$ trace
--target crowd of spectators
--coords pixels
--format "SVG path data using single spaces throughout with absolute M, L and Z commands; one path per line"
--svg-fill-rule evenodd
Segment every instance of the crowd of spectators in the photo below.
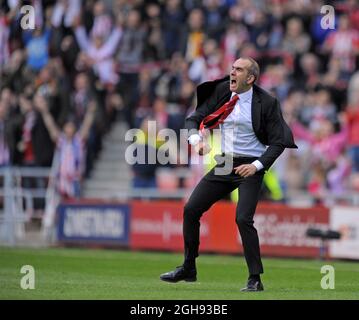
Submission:
M 309 192 L 319 201 L 329 193 L 339 194 L 359 189 L 359 75 L 358 70 L 359 36 L 359 6 L 355 0 L 340 1 L 298 0 L 162 0 L 155 1 L 133 0 L 28 0 L 4 0 L 0 9 L 0 165 L 50 166 L 55 146 L 35 99 L 37 95 L 45 97 L 49 111 L 57 126 L 62 127 L 71 119 L 77 130 L 81 125 L 89 105 L 96 104 L 96 116 L 88 135 L 85 175 L 89 173 L 96 155 L 101 147 L 101 139 L 115 119 L 122 117 L 130 127 L 142 127 L 145 120 L 156 119 L 159 128 L 166 127 L 179 131 L 186 116 L 193 110 L 196 85 L 204 81 L 216 79 L 228 74 L 232 61 L 241 56 L 251 56 L 259 62 L 261 74 L 258 84 L 279 98 L 284 116 L 294 131 L 299 150 L 286 150 L 274 167 L 284 195 L 300 190 Z M 24 4 L 34 5 L 36 15 L 36 30 L 21 30 L 19 7 Z M 326 14 L 321 12 L 322 6 L 330 4 L 335 10 L 335 29 L 324 29 L 322 21 Z

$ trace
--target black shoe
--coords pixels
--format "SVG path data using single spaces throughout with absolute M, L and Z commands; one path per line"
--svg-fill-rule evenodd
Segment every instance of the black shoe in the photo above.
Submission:
M 168 272 L 161 275 L 160 279 L 167 282 L 175 283 L 183 280 L 187 282 L 194 282 L 197 280 L 196 275 L 197 274 L 196 269 L 186 269 L 182 266 L 179 266 L 173 271 Z
M 246 292 L 254 292 L 263 291 L 264 289 L 263 285 L 261 281 L 249 279 L 245 288 L 243 288 L 239 291 Z

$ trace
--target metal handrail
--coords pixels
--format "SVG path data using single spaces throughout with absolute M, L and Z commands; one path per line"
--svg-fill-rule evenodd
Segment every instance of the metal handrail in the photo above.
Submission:
M 142 199 L 173 199 L 182 200 L 189 196 L 191 192 L 191 188 L 177 188 L 173 190 L 161 190 L 157 188 L 135 188 L 130 190 L 125 194 L 113 194 L 108 198 L 113 198 Z M 339 203 L 343 202 L 349 205 L 355 206 L 359 206 L 359 192 L 351 191 L 344 194 L 328 193 L 324 196 L 322 200 L 323 204 L 329 207 Z M 299 191 L 288 195 L 286 200 L 287 204 L 300 207 L 311 206 L 315 204 L 315 197 L 303 191 Z
M 61 198 L 58 192 L 57 187 L 56 179 L 59 171 L 60 159 L 59 152 L 56 150 L 54 155 L 51 169 L 49 177 L 48 187 L 46 193 L 46 200 L 45 211 L 42 222 L 42 233 L 45 239 L 53 243 L 55 239 L 55 223 L 56 211 L 57 207 L 60 202 Z
M 40 167 L 26 167 L 12 166 L 10 167 L 4 168 L 0 168 L 0 176 L 3 176 L 7 170 L 11 169 L 13 177 L 48 177 L 50 173 L 50 168 Z
M 59 162 L 58 152 L 55 152 L 51 169 L 42 167 L 25 167 L 11 166 L 3 168 L 0 168 L 0 176 L 4 176 L 4 186 L 0 190 L 0 196 L 4 198 L 4 210 L 3 217 L 0 216 L 0 227 L 5 236 L 3 237 L 8 245 L 15 245 L 17 236 L 17 230 L 23 230 L 20 232 L 24 233 L 24 223 L 28 221 L 30 217 L 26 215 L 25 211 L 23 209 L 23 200 L 25 198 L 26 208 L 33 212 L 33 198 L 45 198 L 45 214 L 47 208 L 49 203 L 53 203 L 53 199 L 57 197 L 56 190 L 56 179 Z M 46 188 L 25 188 L 21 186 L 21 181 L 23 177 L 44 178 L 48 178 L 48 183 Z M 45 215 L 40 218 L 44 219 Z

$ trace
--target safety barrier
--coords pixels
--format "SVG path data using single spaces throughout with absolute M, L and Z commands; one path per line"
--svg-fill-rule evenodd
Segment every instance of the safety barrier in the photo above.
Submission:
M 44 236 L 50 241 L 54 240 L 54 233 L 55 229 L 54 220 L 57 206 L 60 202 L 60 198 L 57 193 L 55 185 L 56 175 L 58 168 L 59 161 L 58 152 L 55 152 L 51 169 L 42 167 L 18 167 L 12 166 L 0 168 L 0 178 L 2 178 L 3 184 L 0 188 L 0 198 L 2 198 L 3 210 L 0 210 L 0 243 L 13 246 L 20 240 L 25 239 L 25 224 L 33 218 L 41 219 Z M 43 199 L 45 206 L 39 215 L 35 213 L 34 199 Z M 40 186 L 32 187 L 24 186 L 24 179 L 31 180 L 41 181 Z
M 46 198 L 46 188 L 24 188 L 22 182 L 24 178 L 47 179 L 51 170 L 43 168 L 29 168 L 7 167 L 0 169 L 0 177 L 2 177 L 3 182 L 3 186 L 0 190 L 0 195 L 3 200 L 3 209 L 0 215 L 0 242 L 10 245 L 15 245 L 17 240 L 23 238 L 25 233 L 25 223 L 31 219 L 34 211 L 34 198 Z

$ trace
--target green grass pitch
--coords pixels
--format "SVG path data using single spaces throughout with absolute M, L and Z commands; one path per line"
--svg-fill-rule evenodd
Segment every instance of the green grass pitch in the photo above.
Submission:
M 265 272 L 262 277 L 265 291 L 256 293 L 243 293 L 239 290 L 246 283 L 247 269 L 243 256 L 210 255 L 202 255 L 197 259 L 198 279 L 195 283 L 180 282 L 176 284 L 166 283 L 159 280 L 159 275 L 172 269 L 182 263 L 182 254 L 168 253 L 137 252 L 114 250 L 68 249 L 59 248 L 42 249 L 7 248 L 0 247 L 0 299 L 119 299 L 123 300 L 146 299 L 158 300 L 177 299 L 211 299 L 215 300 L 270 299 L 359 299 L 359 262 L 353 262 L 263 258 Z M 20 270 L 23 265 L 32 265 L 35 270 L 35 290 L 23 290 L 20 286 L 21 276 Z M 321 267 L 327 263 L 335 268 L 335 289 L 323 290 L 320 285 L 323 276 L 320 272 Z

